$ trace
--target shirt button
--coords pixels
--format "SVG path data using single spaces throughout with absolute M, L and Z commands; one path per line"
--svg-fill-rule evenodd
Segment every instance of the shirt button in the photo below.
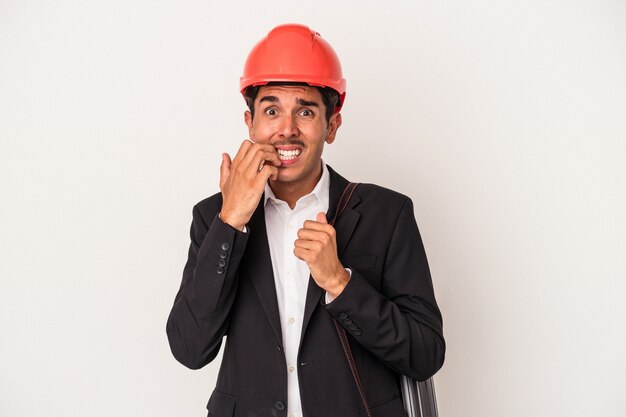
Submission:
M 289 318 L 288 322 L 289 324 L 293 324 L 295 322 L 295 318 L 291 317 L 292 318 Z
M 293 372 L 295 368 L 292 366 L 289 367 L 289 372 Z

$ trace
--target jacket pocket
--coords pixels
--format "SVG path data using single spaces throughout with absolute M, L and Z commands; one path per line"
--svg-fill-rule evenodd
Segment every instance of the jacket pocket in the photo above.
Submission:
M 235 398 L 231 396 L 218 391 L 214 390 L 211 396 L 207 405 L 208 413 L 208 417 L 232 417 L 234 414 L 236 402 Z
M 374 254 L 370 255 L 350 256 L 344 258 L 341 260 L 343 265 L 348 268 L 352 268 L 358 271 L 368 269 L 375 267 L 378 259 L 378 256 Z
M 377 404 L 370 405 L 370 412 L 373 417 L 406 417 L 407 415 L 402 402 L 401 396 L 396 395 L 396 396 L 384 401 Z M 368 417 L 364 409 L 363 408 L 360 412 L 360 417 Z

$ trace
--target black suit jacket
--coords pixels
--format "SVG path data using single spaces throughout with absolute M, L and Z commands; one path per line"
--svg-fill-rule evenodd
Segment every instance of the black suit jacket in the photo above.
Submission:
M 342 293 L 329 305 L 324 304 L 324 292 L 310 277 L 306 301 L 298 361 L 298 373 L 304 417 L 356 417 L 364 414 L 362 403 L 333 323 L 334 318 L 346 329 L 371 411 L 373 417 L 404 417 L 398 381 L 398 372 L 422 381 L 433 375 L 443 364 L 445 348 L 441 315 L 436 303 L 426 257 L 414 217 L 412 202 L 408 197 L 375 185 L 361 183 L 335 224 L 339 257 L 345 267 L 352 268 L 351 279 Z M 217 193 L 194 206 L 189 253 L 181 284 L 167 323 L 167 333 L 171 349 L 176 359 L 189 368 L 198 369 L 215 359 L 225 335 L 226 343 L 216 387 L 208 403 L 209 417 L 250 417 L 287 416 L 287 367 L 283 351 L 279 313 L 264 217 L 263 198 L 248 224 L 248 234 L 238 231 L 222 222 L 218 216 L 223 201 Z M 348 182 L 330 168 L 330 200 L 328 218 L 332 219 L 340 196 Z

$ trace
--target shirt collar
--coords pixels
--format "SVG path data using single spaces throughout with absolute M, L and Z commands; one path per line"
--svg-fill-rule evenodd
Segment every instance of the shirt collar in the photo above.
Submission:
M 322 168 L 322 174 L 318 182 L 314 188 L 310 193 L 306 195 L 301 197 L 298 201 L 307 198 L 312 195 L 314 195 L 322 205 L 328 206 L 329 202 L 329 195 L 330 175 L 326 164 L 321 160 Z M 266 205 L 268 200 L 279 201 L 283 201 L 276 197 L 271 188 L 268 181 L 265 186 L 264 199 L 264 206 Z

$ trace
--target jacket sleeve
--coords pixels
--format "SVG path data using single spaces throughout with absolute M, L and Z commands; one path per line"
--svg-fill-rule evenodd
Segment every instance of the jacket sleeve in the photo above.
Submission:
M 207 223 L 196 204 L 193 209 L 193 218 L 190 233 L 191 241 L 186 264 L 183 271 L 182 283 L 177 294 L 167 322 L 166 329 L 171 350 L 175 358 L 184 365 L 192 369 L 199 369 L 214 359 L 219 351 L 222 339 L 227 331 L 230 311 L 237 291 L 239 265 L 248 239 L 248 234 L 236 230 L 222 221 L 217 214 Z
M 443 364 L 445 353 L 445 345 L 442 329 L 442 317 L 436 302 L 426 256 L 414 216 L 412 201 L 407 198 L 400 211 L 385 257 L 382 274 L 380 292 L 376 289 L 353 267 L 350 280 L 342 293 L 326 306 L 327 311 L 344 327 L 349 335 L 372 354 L 397 372 L 418 380 L 426 380 L 437 372 Z

